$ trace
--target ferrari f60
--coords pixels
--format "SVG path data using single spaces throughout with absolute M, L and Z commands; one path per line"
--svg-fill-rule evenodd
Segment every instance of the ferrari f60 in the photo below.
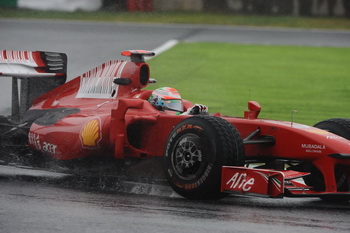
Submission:
M 164 174 L 170 185 L 178 194 L 190 199 L 213 199 L 223 197 L 228 193 L 239 194 L 249 194 L 270 197 L 320 197 L 327 200 L 350 200 L 350 120 L 337 118 L 323 121 L 313 127 L 295 123 L 257 118 L 262 107 L 255 101 L 248 101 L 248 109 L 241 118 L 237 117 L 224 116 L 219 113 L 190 115 L 170 114 L 156 109 L 148 100 L 153 91 L 143 89 L 150 83 L 155 82 L 150 77 L 150 68 L 143 57 L 154 56 L 153 52 L 139 50 L 123 51 L 122 55 L 130 57 L 132 61 L 112 60 L 99 66 L 66 83 L 67 54 L 53 52 L 7 51 L 0 51 L 0 76 L 12 78 L 12 116 L 1 116 L 1 147 L 4 151 L 16 134 L 21 135 L 21 139 L 33 151 L 51 156 L 58 160 L 71 160 L 93 156 L 108 156 L 118 160 L 133 158 L 147 159 L 153 157 L 163 157 Z M 183 100 L 184 110 L 193 107 L 191 101 Z

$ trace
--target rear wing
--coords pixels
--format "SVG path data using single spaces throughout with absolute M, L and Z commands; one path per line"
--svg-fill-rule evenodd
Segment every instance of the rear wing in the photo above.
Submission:
M 67 74 L 67 55 L 63 53 L 38 51 L 13 51 L 5 50 L 0 52 L 0 77 L 12 77 L 12 120 L 20 122 L 25 112 L 31 105 L 34 99 L 55 88 L 65 83 Z

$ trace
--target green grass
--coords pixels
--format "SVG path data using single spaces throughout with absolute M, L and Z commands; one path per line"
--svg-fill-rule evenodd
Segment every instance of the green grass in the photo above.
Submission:
M 219 112 L 234 116 L 242 116 L 247 107 L 247 100 L 257 100 L 262 106 L 260 117 L 265 118 L 290 121 L 292 110 L 297 110 L 293 117 L 296 122 L 312 125 L 327 118 L 341 117 L 350 118 L 350 48 L 310 47 L 282 46 L 243 45 L 212 43 L 183 43 L 170 50 L 156 57 L 150 61 L 152 77 L 156 78 L 158 83 L 150 88 L 165 86 L 175 87 L 179 90 L 183 98 L 190 100 L 195 103 L 207 104 L 211 113 Z
M 200 24 L 224 25 L 247 26 L 281 27 L 298 28 L 312 28 L 335 29 L 341 29 L 350 30 L 350 19 L 342 18 L 312 17 L 274 16 L 253 16 L 224 13 L 219 14 L 211 13 L 187 12 L 149 12 L 145 13 L 141 12 L 134 12 L 108 11 L 86 12 L 71 12 L 42 11 L 28 10 L 19 10 L 8 8 L 0 9 L 0 18 L 11 18 L 34 19 L 56 19 L 94 21 L 121 22 L 163 23 Z

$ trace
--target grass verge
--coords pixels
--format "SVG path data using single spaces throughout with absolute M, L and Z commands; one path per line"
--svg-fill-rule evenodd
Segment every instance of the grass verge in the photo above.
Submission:
M 34 19 L 54 19 L 77 20 L 103 21 L 112 22 L 132 22 L 155 23 L 205 24 L 218 25 L 245 26 L 279 27 L 300 28 L 341 29 L 350 30 L 350 19 L 342 18 L 312 17 L 274 16 L 253 16 L 232 14 L 222 14 L 191 12 L 132 12 L 108 11 L 86 12 L 66 12 L 46 11 L 24 10 L 5 8 L 0 9 L 0 18 L 11 18 Z
M 301 123 L 312 125 L 324 119 L 337 117 L 350 118 L 350 87 L 349 74 L 350 48 L 310 47 L 244 45 L 213 43 L 182 43 L 167 52 L 156 57 L 150 61 L 152 76 L 158 80 L 156 87 L 169 86 L 177 88 L 180 92 L 183 98 L 190 100 L 195 103 L 207 104 L 211 113 L 220 112 L 224 114 L 235 116 L 243 116 L 248 100 L 257 100 L 262 106 L 262 112 L 260 117 L 265 118 L 290 121 L 292 110 L 298 110 L 294 115 L 294 121 Z

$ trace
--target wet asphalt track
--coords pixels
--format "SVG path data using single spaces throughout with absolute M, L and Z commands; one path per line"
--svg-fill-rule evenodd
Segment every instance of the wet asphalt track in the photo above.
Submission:
M 277 200 L 245 197 L 241 198 L 228 198 L 215 202 L 199 202 L 184 200 L 176 195 L 166 186 L 133 182 L 126 183 L 125 187 L 117 187 L 113 190 L 106 191 L 104 187 L 99 186 L 92 188 L 87 181 L 81 182 L 76 180 L 61 182 L 28 182 L 28 179 L 6 178 L 0 176 L 0 232 L 161 232 L 324 232 L 350 232 L 350 204 L 327 204 L 317 199 L 294 199 L 288 198 Z M 233 27 L 221 27 L 190 25 L 150 25 L 47 21 L 9 20 L 0 19 L 0 49 L 17 50 L 41 50 L 67 52 L 69 60 L 68 76 L 72 78 L 97 65 L 110 59 L 121 59 L 120 51 L 128 49 L 144 49 L 151 50 L 172 39 L 182 40 L 187 42 L 202 41 L 214 41 L 231 43 L 300 45 L 350 47 L 350 33 L 342 31 L 268 29 Z M 1 79 L 0 111 L 8 113 L 10 82 Z
M 350 232 L 349 221 L 350 217 L 349 206 L 331 204 L 327 204 L 315 199 L 287 199 L 277 200 L 254 198 L 228 198 L 215 202 L 199 202 L 186 200 L 175 196 L 168 196 L 169 190 L 159 190 L 155 188 L 136 185 L 128 192 L 105 192 L 98 190 L 79 189 L 58 185 L 1 180 L 0 185 L 1 189 L 0 208 L 0 220 L 1 232 L 5 233 L 10 232 L 33 232 L 37 233 L 54 232 L 68 232 L 72 233 L 91 232 L 141 232 L 162 232 L 173 233 L 186 232 L 190 233 L 217 232 L 226 232 L 243 233 L 258 232 L 262 233 L 273 232 L 327 233 L 332 232 Z

